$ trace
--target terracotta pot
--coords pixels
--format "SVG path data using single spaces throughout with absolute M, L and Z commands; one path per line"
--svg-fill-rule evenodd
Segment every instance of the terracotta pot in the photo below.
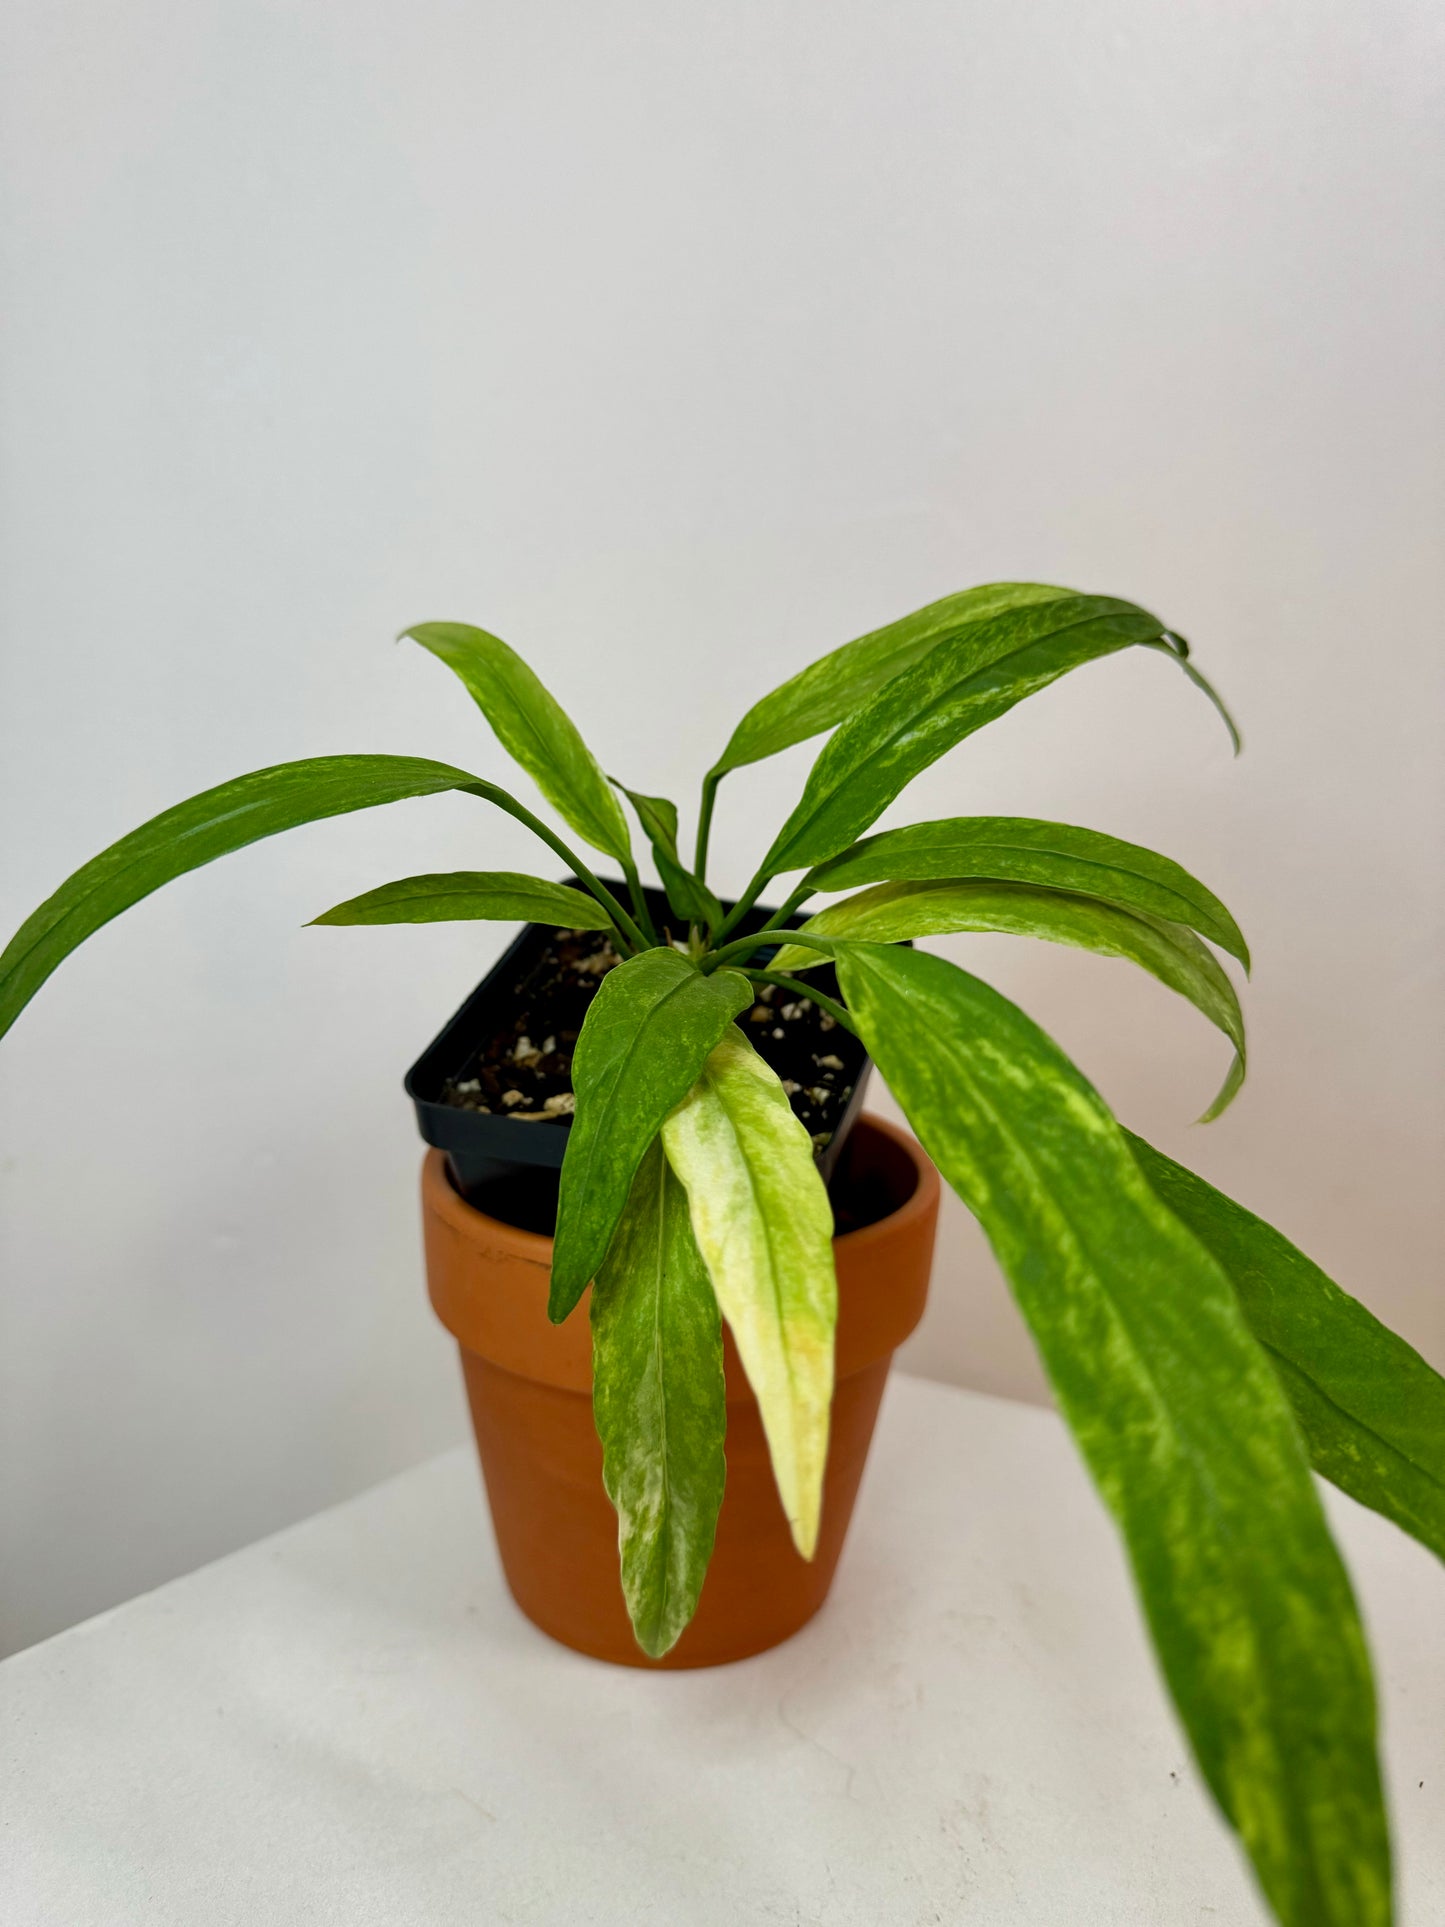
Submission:
M 663 1661 L 648 1660 L 633 1638 L 619 1583 L 616 1516 L 606 1496 L 591 1404 L 590 1331 L 585 1303 L 560 1327 L 545 1316 L 552 1240 L 483 1215 L 453 1190 L 441 1152 L 427 1153 L 422 1182 L 426 1257 L 431 1304 L 458 1342 L 502 1566 L 517 1605 L 542 1630 L 581 1653 L 632 1666 L 692 1667 L 723 1663 L 763 1651 L 795 1633 L 819 1610 L 829 1591 L 860 1481 L 893 1351 L 920 1319 L 926 1298 L 939 1194 L 939 1176 L 915 1142 L 886 1121 L 866 1114 L 856 1126 L 848 1179 L 850 1198 L 868 1198 L 883 1215 L 835 1239 L 839 1294 L 835 1393 L 820 1538 L 815 1560 L 806 1563 L 794 1550 L 773 1481 L 757 1406 L 726 1332 L 727 1476 L 713 1559 L 694 1620 Z

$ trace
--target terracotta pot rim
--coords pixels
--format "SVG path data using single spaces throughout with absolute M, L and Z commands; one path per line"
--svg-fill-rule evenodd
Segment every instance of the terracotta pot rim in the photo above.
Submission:
M 915 1172 L 915 1186 L 908 1199 L 884 1217 L 835 1237 L 834 1247 L 863 1252 L 871 1243 L 893 1236 L 913 1218 L 924 1216 L 935 1208 L 941 1182 L 936 1168 L 911 1133 L 878 1114 L 865 1110 L 853 1128 L 866 1125 L 891 1141 L 909 1157 Z M 445 1215 L 451 1216 L 459 1225 L 500 1226 L 518 1255 L 550 1269 L 553 1237 L 516 1227 L 491 1217 L 466 1200 L 455 1188 L 444 1158 L 441 1162 L 441 1183 L 433 1195 Z

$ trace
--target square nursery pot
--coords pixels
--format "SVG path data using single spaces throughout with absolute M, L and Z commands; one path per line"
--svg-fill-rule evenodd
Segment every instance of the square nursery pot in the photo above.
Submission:
M 570 1122 L 564 1114 L 545 1122 L 465 1107 L 474 1100 L 465 1094 L 491 1041 L 523 1010 L 526 1024 L 545 1042 L 547 1031 L 576 1033 L 587 999 L 586 992 L 572 994 L 572 1008 L 538 1007 L 535 993 L 551 944 L 562 934 L 552 925 L 528 924 L 408 1072 L 405 1083 L 423 1140 L 444 1153 L 454 1182 L 468 1201 L 514 1225 L 551 1234 L 555 1224 L 558 1186 Z M 846 1096 L 825 1118 L 809 1115 L 806 1089 L 793 1096 L 793 1105 L 811 1129 L 826 1122 L 828 1142 L 817 1147 L 817 1162 L 826 1183 L 838 1168 L 853 1124 L 861 1113 L 871 1062 L 859 1040 L 838 1026 L 819 1034 L 813 1027 L 828 1022 L 815 1011 L 807 1026 L 810 1045 L 839 1062 L 840 1070 L 817 1070 L 812 1050 L 800 1050 L 791 1034 L 798 1026 L 749 1022 L 749 1012 L 739 1020 L 760 1052 L 784 1078 L 821 1078 Z M 660 891 L 644 892 L 658 930 L 677 922 Z M 832 965 L 808 973 L 821 993 L 837 998 L 839 992 Z M 740 922 L 738 935 L 761 926 L 772 913 L 759 907 Z M 789 1002 L 785 992 L 764 986 L 758 994 L 781 1010 Z M 775 953 L 775 947 L 757 953 L 763 963 Z M 806 920 L 801 915 L 789 919 L 792 928 Z M 626 900 L 626 885 L 611 885 Z
M 546 1633 L 584 1654 L 630 1666 L 674 1668 L 720 1664 L 763 1651 L 794 1634 L 820 1609 L 830 1588 L 854 1504 L 893 1352 L 918 1323 L 926 1300 L 939 1195 L 938 1175 L 915 1142 L 891 1124 L 858 1111 L 868 1061 L 849 1033 L 834 1031 L 850 1048 L 841 1077 L 852 1083 L 839 1124 L 818 1154 L 834 1205 L 839 1296 L 835 1390 L 819 1543 L 811 1563 L 797 1555 L 776 1490 L 758 1409 L 726 1329 L 727 1477 L 713 1557 L 695 1618 L 666 1658 L 651 1661 L 634 1641 L 619 1582 L 617 1518 L 605 1493 L 591 1401 L 591 1340 L 586 1301 L 559 1327 L 546 1313 L 557 1183 L 568 1126 L 459 1109 L 442 1095 L 467 1075 L 493 1036 L 508 1023 L 555 931 L 529 925 L 409 1074 L 407 1082 L 429 1150 L 423 1165 L 422 1200 L 428 1287 L 434 1310 L 458 1343 L 499 1553 L 510 1590 L 524 1613 Z

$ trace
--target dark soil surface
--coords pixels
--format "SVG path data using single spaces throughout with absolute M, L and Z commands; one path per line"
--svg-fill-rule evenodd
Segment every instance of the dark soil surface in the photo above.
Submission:
M 605 933 L 558 930 L 531 972 L 514 987 L 513 1019 L 442 1089 L 442 1101 L 460 1108 L 509 1117 L 542 1127 L 566 1125 L 574 1109 L 570 1061 L 586 1012 L 604 975 L 621 960 Z M 780 1076 L 793 1108 L 820 1150 L 827 1146 L 843 1115 L 865 1059 L 862 1044 L 815 1004 L 774 985 L 756 985 L 757 1002 L 737 1019 L 756 1049 Z M 831 967 L 812 972 L 822 994 L 837 997 L 836 982 Z

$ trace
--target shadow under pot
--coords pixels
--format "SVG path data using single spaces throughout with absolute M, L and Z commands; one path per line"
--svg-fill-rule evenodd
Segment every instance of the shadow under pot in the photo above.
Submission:
M 757 1405 L 726 1330 L 727 1476 L 713 1556 L 696 1615 L 673 1649 L 660 1661 L 649 1660 L 633 1639 L 619 1579 L 617 1518 L 603 1488 L 601 1451 L 592 1416 L 590 1327 L 586 1299 L 560 1327 L 546 1318 L 552 1239 L 491 1217 L 459 1195 L 440 1151 L 430 1150 L 423 1165 L 422 1197 L 429 1292 L 436 1314 L 457 1340 L 501 1563 L 516 1604 L 540 1629 L 569 1647 L 599 1659 L 640 1667 L 687 1668 L 725 1663 L 765 1651 L 804 1627 L 828 1596 L 847 1530 L 894 1350 L 919 1322 L 926 1300 L 939 1196 L 938 1174 L 916 1143 L 891 1123 L 867 1114 L 859 1120 L 833 1188 L 854 1224 L 834 1239 L 839 1296 L 835 1390 L 819 1543 L 811 1563 L 796 1553 L 775 1485 Z

